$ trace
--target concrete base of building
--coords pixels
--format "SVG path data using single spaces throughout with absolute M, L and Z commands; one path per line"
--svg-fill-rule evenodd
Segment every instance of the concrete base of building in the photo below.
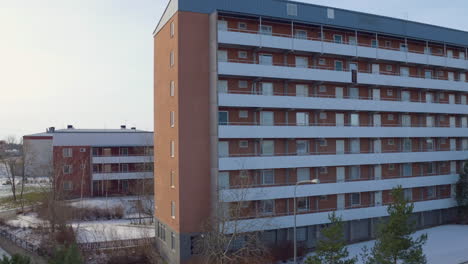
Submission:
M 186 263 L 198 263 L 196 255 L 192 254 L 194 250 L 194 240 L 199 234 L 180 234 L 161 223 L 163 232 L 165 232 L 165 236 L 161 235 L 161 231 L 158 232 L 158 225 L 159 221 L 156 221 L 156 249 L 167 263 L 173 264 Z M 348 243 L 355 243 L 375 239 L 379 223 L 388 218 L 386 217 L 348 221 L 344 222 L 344 237 Z M 439 210 L 421 212 L 413 214 L 411 218 L 414 224 L 416 229 L 423 229 L 435 226 L 454 223 L 457 215 L 457 208 L 450 208 Z M 298 227 L 298 254 L 313 251 L 321 237 L 321 230 L 327 225 L 311 225 L 304 227 Z M 263 242 L 272 248 L 282 248 L 286 250 L 293 239 L 293 228 L 287 228 L 281 229 L 265 231 L 261 234 Z M 291 254 L 282 254 L 287 258 L 292 257 L 292 251 Z

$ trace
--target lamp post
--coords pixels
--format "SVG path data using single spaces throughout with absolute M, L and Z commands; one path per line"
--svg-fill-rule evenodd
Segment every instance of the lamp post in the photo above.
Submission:
M 297 264 L 297 244 L 296 217 L 296 210 L 297 205 L 296 200 L 296 193 L 298 185 L 305 184 L 315 184 L 319 183 L 319 180 L 318 179 L 314 179 L 312 180 L 308 180 L 300 181 L 296 182 L 294 189 L 294 226 L 293 230 L 294 234 L 294 264 Z

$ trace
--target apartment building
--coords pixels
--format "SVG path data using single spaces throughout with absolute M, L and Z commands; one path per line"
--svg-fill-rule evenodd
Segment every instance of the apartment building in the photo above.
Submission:
M 202 231 L 203 223 L 213 215 L 228 209 L 241 201 L 245 211 L 231 220 L 233 226 L 244 226 L 243 232 L 262 231 L 263 241 L 274 246 L 292 242 L 293 237 L 294 207 L 297 207 L 297 240 L 302 248 L 313 249 L 330 212 L 335 210 L 346 222 L 345 238 L 350 242 L 373 238 L 378 219 L 386 216 L 386 205 L 391 202 L 390 190 L 400 184 L 404 189 L 405 197 L 415 205 L 414 218 L 420 228 L 451 222 L 454 218 L 456 176 L 468 156 L 468 81 L 468 32 L 398 19 L 303 3 L 273 0 L 199 0 L 171 0 L 154 32 L 155 58 L 155 156 L 155 194 L 158 248 L 170 263 L 187 263 L 194 259 L 193 241 Z
M 47 177 L 54 176 L 56 191 L 64 198 L 70 198 L 100 196 L 109 196 L 132 195 L 140 193 L 144 186 L 153 186 L 153 132 L 138 130 L 134 128 L 129 129 L 122 125 L 120 129 L 77 129 L 70 125 L 65 129 L 56 129 L 52 126 L 44 133 L 23 136 L 25 159 L 25 173 L 27 177 Z

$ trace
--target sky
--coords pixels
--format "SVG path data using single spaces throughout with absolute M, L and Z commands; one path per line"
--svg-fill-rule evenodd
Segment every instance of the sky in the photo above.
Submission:
M 78 128 L 118 128 L 123 124 L 147 130 L 153 130 L 153 42 L 152 33 L 168 1 L 160 0 L 0 0 L 0 139 L 10 135 L 18 136 L 45 131 L 46 127 L 54 126 L 61 129 L 70 124 Z M 438 1 L 432 0 L 394 0 L 390 1 L 352 0 L 302 0 L 306 2 L 412 20 L 468 31 L 468 7 L 465 0 Z

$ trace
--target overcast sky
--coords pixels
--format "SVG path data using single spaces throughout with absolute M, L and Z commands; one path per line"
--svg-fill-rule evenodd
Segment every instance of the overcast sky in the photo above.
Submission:
M 64 127 L 68 124 L 72 124 L 79 128 L 117 128 L 122 124 L 148 130 L 153 130 L 153 49 L 152 32 L 166 5 L 168 0 L 0 0 L 0 138 L 12 135 L 20 136 L 26 134 L 44 131 L 48 126 Z M 432 0 L 395 0 L 389 1 L 351 0 L 303 0 L 306 2 L 419 21 L 468 31 L 468 7 L 465 0 L 438 1 Z

